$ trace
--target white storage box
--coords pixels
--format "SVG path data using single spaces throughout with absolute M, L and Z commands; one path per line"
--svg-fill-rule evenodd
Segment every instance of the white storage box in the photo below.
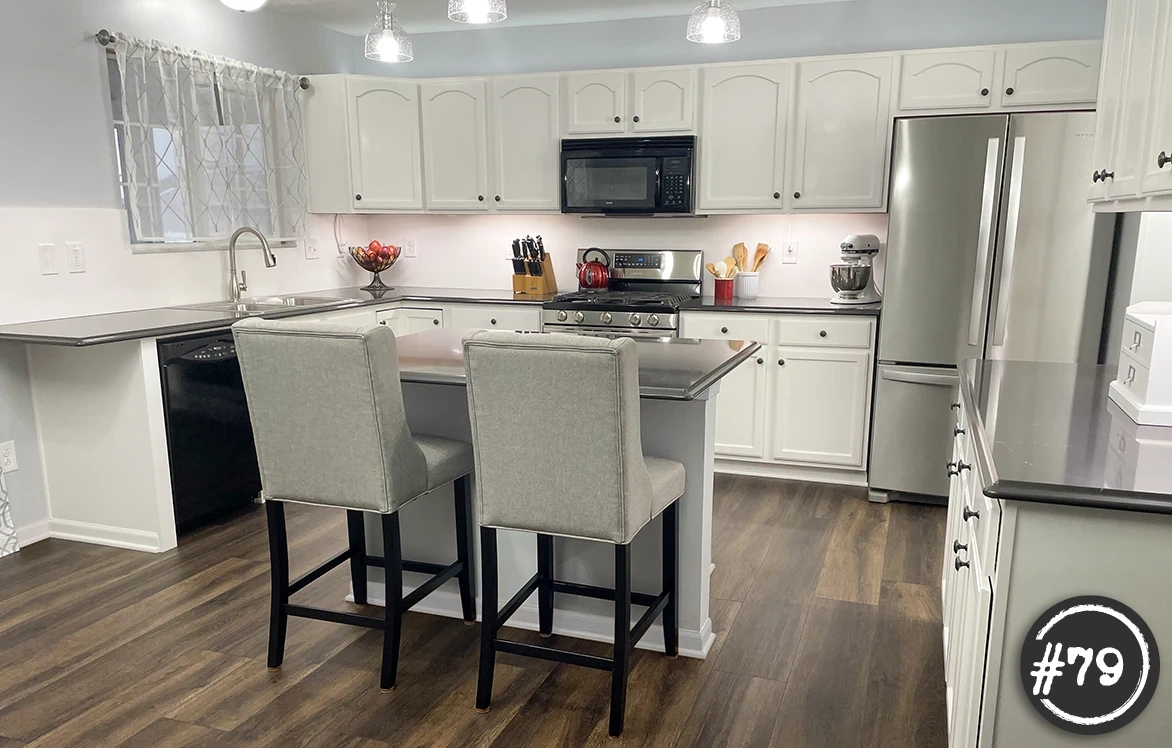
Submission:
M 1124 325 L 1118 377 L 1111 385 L 1110 397 L 1133 421 L 1145 425 L 1172 426 L 1172 303 L 1145 302 L 1128 308 Z

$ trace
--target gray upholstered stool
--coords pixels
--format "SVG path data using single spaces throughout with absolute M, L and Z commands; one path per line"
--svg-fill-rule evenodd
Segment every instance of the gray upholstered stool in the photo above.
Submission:
M 308 322 L 249 319 L 232 326 L 253 428 L 267 513 L 272 574 L 272 593 L 268 663 L 272 669 L 282 664 L 288 616 L 292 615 L 384 630 L 381 685 L 384 692 L 395 688 L 402 614 L 453 577 L 458 577 L 465 622 L 473 623 L 476 616 L 472 577 L 469 473 L 474 469 L 471 445 L 451 439 L 410 433 L 405 416 L 394 334 L 385 326 L 363 328 Z M 431 490 L 454 481 L 458 560 L 449 567 L 402 560 L 398 509 Z M 299 579 L 290 583 L 283 501 L 347 509 L 349 548 Z M 367 566 L 385 567 L 387 609 L 384 619 L 290 604 L 289 597 L 349 559 L 355 603 L 367 604 Z M 366 554 L 363 512 L 381 514 L 385 550 L 382 558 Z M 430 573 L 433 577 L 406 597 L 402 593 L 402 571 Z
M 463 342 L 478 486 L 481 534 L 483 623 L 477 709 L 486 712 L 491 702 L 495 652 L 500 651 L 612 671 L 610 735 L 617 738 L 623 730 L 628 669 L 631 650 L 662 612 L 666 655 L 678 655 L 678 499 L 685 490 L 685 469 L 681 463 L 642 455 L 637 350 L 633 340 L 479 331 Z M 497 639 L 497 631 L 533 592 L 538 591 L 540 632 L 544 637 L 552 634 L 554 594 L 570 594 L 615 601 L 614 660 Z M 609 542 L 615 545 L 615 589 L 556 581 L 553 564 L 553 536 Z M 537 573 L 502 609 L 498 609 L 496 529 L 527 531 L 538 536 Z M 658 595 L 632 593 L 629 543 L 649 521 L 663 513 L 663 591 Z M 631 602 L 649 607 L 632 630 Z

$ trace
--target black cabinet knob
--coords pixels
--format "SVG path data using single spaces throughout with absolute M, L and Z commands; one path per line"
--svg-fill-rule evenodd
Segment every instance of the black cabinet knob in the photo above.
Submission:
M 1101 174 L 1102 181 L 1106 181 L 1108 178 L 1113 180 L 1115 175 L 1114 172 L 1108 172 L 1104 170 Z
M 438 326 L 442 323 L 440 321 L 439 319 L 433 319 L 433 325 Z
M 966 430 L 962 428 L 958 427 L 954 427 L 954 437 L 958 437 L 958 436 L 966 434 Z
M 962 519 L 966 522 L 970 519 L 975 518 L 979 520 L 980 516 L 979 512 L 972 511 L 968 506 L 965 506 L 962 513 Z
M 801 193 L 796 191 L 792 194 L 795 199 L 800 199 L 801 197 Z
M 763 358 L 758 358 L 757 357 L 756 362 L 758 365 L 763 365 L 764 361 Z
M 954 410 L 958 410 L 961 408 L 961 404 L 958 402 L 953 402 L 950 407 Z
M 362 196 L 363 195 L 359 194 L 355 196 L 355 198 L 357 201 L 361 201 L 362 200 Z
M 1163 169 L 1168 164 L 1172 163 L 1172 157 L 1168 156 L 1166 152 L 1162 151 L 1157 158 L 1157 164 L 1159 169 Z
M 1092 179 L 1093 183 L 1098 183 L 1101 178 L 1101 172 L 1097 169 L 1093 174 Z
M 485 196 L 483 195 L 479 195 L 478 197 L 478 201 L 482 202 L 485 200 Z
M 819 332 L 819 336 L 822 338 L 826 338 L 828 335 L 827 331 L 823 330 Z
M 958 553 L 963 550 L 966 551 L 968 550 L 968 545 L 959 543 L 959 540 L 954 540 L 953 549 L 954 553 Z
M 1016 90 L 1012 87 L 1008 87 L 1005 92 L 1006 94 L 1010 96 L 1014 95 L 1015 91 Z
M 773 195 L 774 199 L 779 199 L 781 198 L 781 194 L 778 192 L 774 192 Z
M 619 116 L 615 116 L 614 118 L 614 122 L 617 123 L 621 123 L 621 117 Z
M 784 359 L 780 359 L 778 362 L 778 365 L 784 367 L 786 363 Z
M 970 470 L 972 466 L 968 464 L 961 462 L 957 462 L 957 468 L 958 474 L 963 471 Z
M 498 195 L 494 197 L 495 201 L 499 203 L 502 199 L 500 195 Z
M 960 571 L 963 568 L 969 567 L 970 565 L 969 561 L 962 561 L 958 556 L 954 562 L 954 567 L 956 571 Z
M 722 327 L 721 329 L 721 333 L 723 334 L 727 334 L 728 332 L 728 328 L 726 327 Z
M 947 474 L 950 478 L 959 475 L 959 473 L 956 468 L 956 462 L 946 462 L 946 468 Z
M 490 319 L 490 324 L 495 326 L 496 324 L 497 326 L 497 321 L 494 317 L 493 319 Z
M 640 118 L 639 116 L 635 116 L 634 115 L 633 120 L 635 123 L 639 123 L 640 122 Z
M 987 88 L 983 88 L 981 91 L 981 96 L 986 97 L 990 94 L 990 90 Z

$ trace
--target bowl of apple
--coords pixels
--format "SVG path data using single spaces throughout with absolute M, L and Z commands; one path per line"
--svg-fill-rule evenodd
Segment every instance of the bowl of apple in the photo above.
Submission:
M 383 244 L 377 241 L 372 241 L 367 247 L 349 247 L 350 254 L 356 263 L 363 269 L 374 274 L 372 283 L 361 289 L 365 291 L 374 292 L 391 290 L 381 280 L 380 273 L 389 269 L 397 260 L 402 252 L 400 248 L 390 244 Z

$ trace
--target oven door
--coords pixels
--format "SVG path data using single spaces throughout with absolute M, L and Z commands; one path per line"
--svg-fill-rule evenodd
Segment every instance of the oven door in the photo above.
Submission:
M 659 211 L 661 160 L 658 156 L 636 156 L 624 157 L 566 153 L 563 157 L 563 184 L 562 213 L 655 213 Z

